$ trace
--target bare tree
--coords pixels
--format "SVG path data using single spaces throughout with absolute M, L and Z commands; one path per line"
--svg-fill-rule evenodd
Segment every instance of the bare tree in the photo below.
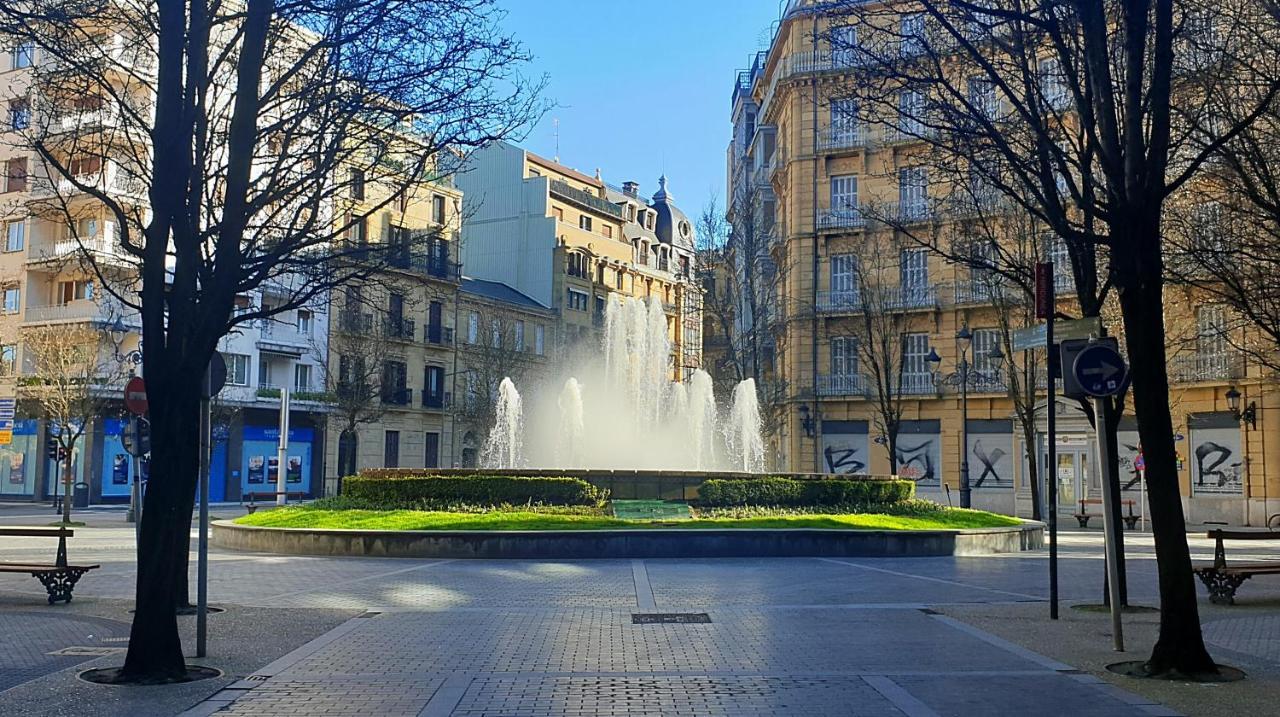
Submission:
M 327 424 L 338 434 L 339 452 L 337 471 L 339 478 L 355 474 L 357 469 L 358 430 L 360 425 L 377 422 L 385 412 L 382 396 L 383 365 L 393 354 L 394 345 L 372 312 L 362 311 L 359 305 L 344 304 L 335 317 L 328 336 L 327 357 L 321 368 L 325 400 L 328 405 Z
M 61 481 L 63 485 L 62 519 L 65 524 L 71 522 L 72 493 L 74 478 L 74 455 L 83 437 L 95 418 L 103 416 L 108 405 L 118 394 L 125 374 L 124 362 L 115 360 L 101 330 L 85 324 L 54 324 L 23 330 L 22 337 L 28 373 L 21 382 L 23 398 L 35 404 L 46 421 L 50 438 L 56 442 L 63 457 Z M 89 452 L 81 447 L 82 461 Z
M 927 171 L 928 181 L 954 185 L 974 181 L 989 186 L 1067 243 L 1082 313 L 1096 316 L 1107 292 L 1117 290 L 1130 355 L 1144 358 L 1132 370 L 1134 399 L 1147 468 L 1146 477 L 1160 576 L 1161 630 L 1146 668 L 1152 673 L 1215 671 L 1201 635 L 1179 491 L 1165 357 L 1162 219 L 1166 198 L 1196 176 L 1212 149 L 1239 133 L 1275 95 L 1280 75 L 1263 73 L 1269 59 L 1253 65 L 1259 36 L 1274 31 L 1275 21 L 1264 9 L 1239 3 L 1204 5 L 1158 0 L 1085 1 L 1028 4 L 1015 0 L 922 0 L 916 13 L 893 6 L 840 1 L 838 10 L 863 32 L 856 42 L 832 35 L 837 50 L 860 67 L 846 88 L 868 121 L 888 130 L 890 138 L 922 143 L 925 149 L 907 159 Z M 1224 123 L 1202 148 L 1190 140 L 1204 132 L 1182 118 L 1195 116 L 1219 87 L 1242 81 L 1263 88 L 1235 122 Z M 1210 22 L 1227 17 L 1233 41 L 1207 58 L 1181 42 L 1196 31 L 1207 12 Z M 1108 265 L 1099 282 L 1099 252 Z M 919 168 L 902 168 L 922 178 Z
M 141 313 L 153 436 L 152 487 L 147 494 L 141 540 L 136 613 L 121 681 L 181 679 L 186 673 L 175 617 L 175 576 L 185 564 L 197 467 L 199 380 L 220 338 L 238 324 L 298 308 L 335 287 L 376 273 L 388 254 L 367 228 L 367 216 L 400 201 L 411 201 L 422 182 L 444 178 L 452 165 L 441 158 L 517 132 L 539 113 L 536 89 L 514 71 L 526 54 L 496 27 L 500 14 L 490 0 L 253 0 L 229 5 L 205 0 L 95 3 L 47 0 L 0 6 L 0 32 L 39 49 L 33 84 L 50 102 L 49 120 L 34 121 L 24 140 L 41 162 L 35 176 L 45 194 L 83 193 L 100 202 L 119 227 L 119 252 L 136 266 L 142 290 L 116 297 Z M 71 133 L 64 131 L 62 104 L 77 97 L 101 97 L 111 123 L 73 112 Z M 268 282 L 280 287 L 287 301 L 233 313 L 233 301 Z M 360 203 L 366 182 L 393 188 L 380 203 Z M 104 267 L 88 253 L 95 272 Z
M 499 397 L 498 388 L 504 378 L 509 378 L 518 385 L 527 385 L 525 379 L 533 367 L 529 354 L 532 337 L 523 335 L 517 343 L 515 318 L 506 312 L 492 307 L 485 310 L 478 306 L 463 318 L 469 323 L 463 329 L 468 333 L 459 344 L 459 377 L 463 394 L 460 402 L 455 398 L 454 414 L 464 433 L 471 432 L 486 436 L 494 424 Z M 473 314 L 477 332 L 472 337 L 470 324 Z

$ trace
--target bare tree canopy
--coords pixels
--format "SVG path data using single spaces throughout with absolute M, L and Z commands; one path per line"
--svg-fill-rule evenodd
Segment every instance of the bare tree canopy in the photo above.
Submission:
M 1134 401 L 1147 468 L 1146 477 L 1160 573 L 1161 631 L 1147 666 L 1152 673 L 1215 671 L 1202 640 L 1178 483 L 1163 328 L 1165 244 L 1161 228 L 1166 199 L 1195 179 L 1215 150 L 1245 130 L 1272 102 L 1280 85 L 1276 53 L 1267 51 L 1277 25 L 1269 7 L 1233 0 L 1223 3 L 1163 0 L 1068 0 L 1044 3 L 1015 0 L 928 0 L 885 4 L 844 1 L 831 4 L 834 26 L 814 34 L 829 47 L 829 61 L 849 69 L 841 90 L 856 120 L 904 149 L 891 171 L 897 174 L 900 201 L 888 207 L 867 209 L 893 226 L 904 229 L 955 210 L 954 196 L 1030 216 L 1045 227 L 1047 236 L 1066 245 L 1082 314 L 1096 317 L 1112 289 L 1118 298 L 1129 356 L 1142 357 L 1132 371 Z M 1232 96 L 1236 115 L 1214 114 L 1215 98 Z M 996 260 L 992 266 L 1017 278 L 1008 261 Z
M 152 477 L 142 528 L 136 614 L 122 680 L 178 680 L 186 673 L 175 618 L 176 580 L 183 580 L 197 467 L 199 380 L 220 338 L 236 325 L 321 300 L 336 286 L 369 277 L 394 256 L 388 232 L 371 233 L 368 218 L 376 211 L 427 199 L 418 192 L 428 182 L 446 181 L 459 154 L 524 129 L 539 113 L 538 85 L 519 76 L 524 50 L 496 27 L 501 15 L 491 0 L 111 0 L 37 0 L 0 5 L 0 33 L 35 48 L 31 94 L 33 121 L 23 140 L 35 153 L 30 173 L 36 196 L 69 211 L 83 195 L 97 202 L 115 222 L 119 253 L 135 266 L 141 285 L 138 294 L 102 284 L 141 316 L 153 438 Z M 268 284 L 287 300 L 234 313 L 234 300 Z M 91 269 L 101 277 L 107 272 L 82 238 Z M 367 185 L 384 187 L 375 202 L 362 202 Z

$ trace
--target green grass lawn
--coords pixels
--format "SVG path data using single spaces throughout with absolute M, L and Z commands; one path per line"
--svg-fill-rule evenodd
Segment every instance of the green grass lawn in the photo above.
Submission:
M 867 530 L 914 530 L 1000 527 L 1020 524 L 1017 519 L 980 511 L 953 509 L 944 509 L 926 516 L 898 516 L 881 514 L 787 515 L 743 518 L 708 518 L 674 521 L 648 520 L 627 520 L 591 515 L 568 515 L 513 511 L 509 512 L 467 513 L 412 511 L 330 510 L 300 507 L 260 511 L 235 520 L 240 525 L 291 528 L 385 530 L 586 530 L 664 528 L 697 529 L 732 528 L 809 528 Z

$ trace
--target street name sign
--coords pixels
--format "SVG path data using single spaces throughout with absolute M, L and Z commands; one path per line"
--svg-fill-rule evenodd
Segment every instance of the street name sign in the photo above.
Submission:
M 1099 317 L 1088 317 L 1081 319 L 1056 321 L 1054 325 L 1055 341 L 1059 343 L 1066 340 L 1075 339 L 1087 339 L 1102 332 L 1101 321 Z M 1039 324 L 1034 326 L 1014 330 L 1012 337 L 1013 350 L 1018 351 L 1044 348 L 1047 336 L 1047 324 Z

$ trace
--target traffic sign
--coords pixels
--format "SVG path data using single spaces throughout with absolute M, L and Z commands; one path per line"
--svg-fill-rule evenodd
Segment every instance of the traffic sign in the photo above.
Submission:
M 1059 343 L 1072 339 L 1086 339 L 1091 336 L 1102 334 L 1100 317 L 1087 317 L 1081 319 L 1057 321 L 1054 324 L 1055 342 Z M 1047 327 L 1044 323 L 1033 326 L 1014 330 L 1012 337 L 1013 350 L 1020 351 L 1044 348 L 1046 341 Z
M 126 408 L 129 412 L 139 416 L 146 414 L 148 407 L 148 402 L 146 392 L 145 383 L 142 377 L 134 376 L 126 383 L 124 391 L 124 400 Z
M 1112 341 L 1102 341 L 1090 343 L 1075 358 L 1072 372 L 1082 391 L 1087 395 L 1097 397 L 1115 395 L 1123 389 L 1127 375 L 1127 366 Z
M 140 457 L 150 452 L 150 436 L 149 421 L 140 417 L 133 417 L 129 421 L 125 431 L 121 434 L 121 442 L 126 452 L 135 457 Z
M 218 394 L 225 385 L 227 376 L 227 367 L 221 352 L 214 352 L 211 358 L 201 385 L 202 397 L 208 399 Z

